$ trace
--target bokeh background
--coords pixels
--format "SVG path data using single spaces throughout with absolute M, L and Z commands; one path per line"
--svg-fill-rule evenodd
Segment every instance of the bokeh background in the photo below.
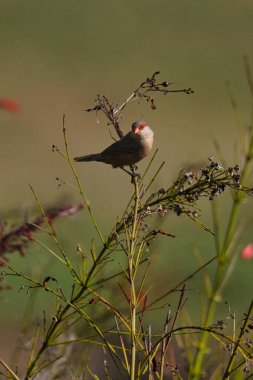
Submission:
M 157 96 L 157 110 L 152 111 L 147 103 L 129 105 L 121 127 L 127 132 L 131 122 L 142 117 L 153 127 L 155 134 L 155 148 L 160 148 L 153 170 L 165 159 L 166 165 L 153 187 L 164 187 L 173 181 L 182 166 L 201 165 L 211 155 L 217 156 L 213 141 L 218 141 L 225 161 L 232 165 L 240 162 L 236 145 L 239 139 L 239 129 L 250 124 L 251 100 L 243 63 L 243 55 L 247 55 L 253 67 L 253 5 L 251 0 L 231 1 L 207 0 L 186 1 L 151 0 L 125 1 L 119 0 L 53 1 L 23 0 L 0 0 L 0 97 L 9 97 L 20 103 L 21 111 L 15 114 L 0 112 L 1 183 L 0 190 L 0 217 L 15 222 L 22 219 L 24 213 L 35 206 L 34 198 L 28 186 L 32 184 L 44 205 L 52 206 L 79 200 L 75 194 L 65 186 L 58 187 L 55 178 L 59 177 L 68 183 L 73 180 L 66 162 L 49 148 L 53 143 L 62 148 L 62 117 L 65 112 L 69 144 L 73 156 L 99 151 L 112 142 L 105 121 L 101 116 L 99 125 L 93 113 L 85 113 L 85 109 L 93 106 L 96 95 L 101 94 L 118 103 L 122 102 L 140 82 L 157 70 L 161 72 L 160 78 L 174 83 L 174 88 L 193 88 L 194 95 L 176 94 Z M 197 249 L 204 262 L 214 255 L 213 239 L 184 217 L 169 216 L 164 223 L 164 228 L 178 237 L 174 240 L 162 241 L 155 255 L 154 280 L 161 279 L 160 285 L 166 289 L 180 280 L 199 265 L 193 254 Z M 79 173 L 92 206 L 103 231 L 107 233 L 124 208 L 132 191 L 127 174 L 100 164 L 92 163 L 78 166 Z M 11 291 L 1 292 L 1 331 L 15 343 L 16 334 L 23 320 L 23 313 L 28 297 L 27 293 L 18 291 L 22 283 L 8 278 L 8 283 L 14 287 Z M 225 298 L 239 314 L 248 303 L 252 292 L 252 263 L 237 261 L 235 271 L 225 290 Z M 57 229 L 65 246 L 74 253 L 76 243 L 88 244 L 94 234 L 85 211 L 68 221 L 59 221 Z M 27 256 L 22 258 L 17 254 L 8 255 L 9 262 L 17 268 L 42 278 L 46 275 L 56 275 L 50 258 L 37 247 L 31 247 Z M 225 195 L 220 204 L 221 221 L 225 229 L 230 200 Z M 253 240 L 252 228 L 248 222 L 238 248 L 238 256 L 245 243 Z M 209 203 L 202 203 L 202 220 L 211 227 L 211 213 Z M 235 114 L 231 106 L 226 82 L 228 81 L 238 104 L 239 116 Z M 192 299 L 197 298 L 202 284 L 197 279 L 191 283 Z M 242 211 L 243 220 L 251 217 L 253 201 L 249 201 Z M 36 300 L 34 308 L 40 317 L 45 300 Z M 7 347 L 0 346 L 0 352 L 7 358 Z M 225 305 L 221 305 L 221 314 L 227 313 Z M 139 165 L 140 171 L 146 166 L 147 160 Z M 188 307 L 195 310 L 196 304 L 194 300 Z

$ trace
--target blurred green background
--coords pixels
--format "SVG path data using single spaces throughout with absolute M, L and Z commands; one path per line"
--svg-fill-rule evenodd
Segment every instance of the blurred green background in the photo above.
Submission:
M 112 142 L 103 118 L 98 125 L 94 113 L 84 113 L 84 109 L 91 107 L 97 94 L 104 94 L 117 103 L 123 101 L 140 82 L 157 70 L 161 71 L 160 79 L 176 83 L 174 88 L 193 87 L 194 95 L 176 94 L 157 96 L 157 111 L 152 111 L 146 103 L 131 105 L 127 110 L 121 127 L 127 132 L 131 122 L 142 117 L 151 125 L 155 133 L 155 147 L 160 148 L 155 166 L 165 159 L 166 165 L 153 188 L 164 187 L 171 183 L 181 167 L 205 161 L 212 154 L 216 155 L 213 139 L 219 141 L 223 156 L 229 164 L 241 163 L 234 148 L 239 139 L 238 121 L 231 107 L 225 82 L 229 81 L 239 106 L 241 127 L 249 125 L 251 109 L 251 100 L 243 64 L 243 55 L 247 54 L 253 66 L 253 5 L 251 0 L 232 1 L 204 0 L 193 1 L 143 0 L 133 1 L 111 0 L 74 1 L 0 0 L 0 13 L 1 84 L 0 97 L 10 97 L 21 103 L 22 111 L 14 115 L 0 111 L 1 152 L 0 169 L 1 176 L 0 197 L 0 213 L 7 219 L 12 209 L 17 211 L 11 217 L 22 220 L 23 210 L 34 206 L 34 199 L 27 184 L 32 184 L 44 205 L 53 205 L 78 199 L 76 195 L 65 187 L 58 187 L 54 178 L 59 177 L 68 182 L 72 182 L 71 174 L 64 160 L 49 150 L 52 143 L 62 147 L 62 114 L 66 113 L 66 124 L 72 156 L 99 151 Z M 155 257 L 155 269 L 152 273 L 153 279 L 162 278 L 161 283 L 165 290 L 182 279 L 199 265 L 192 255 L 193 246 L 197 245 L 204 262 L 214 255 L 212 238 L 183 217 L 170 216 L 164 223 L 164 229 L 178 236 L 175 240 L 163 240 Z M 108 233 L 127 202 L 132 191 L 127 174 L 102 164 L 92 163 L 78 166 L 79 173 L 95 213 L 104 233 Z M 248 304 L 252 290 L 251 279 L 252 263 L 238 262 L 234 274 L 225 290 L 225 297 L 239 313 Z M 87 212 L 56 224 L 62 241 L 70 252 L 74 252 L 77 242 L 88 245 L 95 233 L 90 227 Z M 13 290 L 1 294 L 1 326 L 7 326 L 15 321 L 19 325 L 22 319 L 22 311 L 27 299 L 26 292 L 18 292 L 21 283 L 8 279 L 8 284 L 14 284 Z M 10 263 L 17 268 L 41 276 L 54 274 L 54 268 L 38 247 L 33 247 L 24 259 L 15 254 L 9 257 Z M 252 241 L 252 227 L 246 224 L 243 239 L 238 247 L 238 255 L 245 242 Z M 230 203 L 229 197 L 223 197 L 221 214 L 224 228 Z M 203 221 L 211 227 L 210 205 L 203 203 Z M 201 283 L 196 280 L 191 283 L 192 292 L 197 298 Z M 243 208 L 243 219 L 252 214 L 252 201 Z M 35 308 L 39 316 L 44 305 L 42 300 Z M 16 332 L 4 327 L 6 337 Z M 145 167 L 147 160 L 139 165 L 140 171 Z M 226 313 L 221 305 L 221 313 Z

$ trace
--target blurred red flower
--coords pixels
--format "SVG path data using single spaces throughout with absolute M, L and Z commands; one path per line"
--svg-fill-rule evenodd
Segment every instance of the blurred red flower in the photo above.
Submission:
M 245 260 L 249 260 L 253 259 L 253 243 L 249 243 L 251 244 L 246 245 L 242 251 L 240 255 L 241 259 Z
M 19 112 L 21 108 L 19 103 L 18 103 L 14 100 L 7 98 L 0 98 L 0 109 L 4 110 L 8 112 L 14 113 Z

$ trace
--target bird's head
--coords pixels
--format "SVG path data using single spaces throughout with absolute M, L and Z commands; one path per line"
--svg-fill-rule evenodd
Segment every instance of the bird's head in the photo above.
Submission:
M 151 133 L 153 134 L 153 133 L 150 127 L 143 121 L 137 121 L 132 124 L 132 132 L 133 132 L 135 136 L 144 136 Z

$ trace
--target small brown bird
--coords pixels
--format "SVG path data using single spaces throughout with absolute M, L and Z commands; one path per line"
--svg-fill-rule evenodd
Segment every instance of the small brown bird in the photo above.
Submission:
M 80 162 L 84 162 L 95 161 L 102 162 L 107 164 L 111 164 L 113 168 L 120 168 L 132 175 L 133 174 L 122 168 L 125 166 L 129 166 L 133 165 L 145 157 L 149 154 L 152 148 L 153 144 L 153 138 L 154 134 L 152 130 L 145 122 L 141 121 L 137 121 L 132 124 L 132 130 L 120 140 L 115 142 L 100 153 L 83 156 L 74 158 L 75 161 Z

